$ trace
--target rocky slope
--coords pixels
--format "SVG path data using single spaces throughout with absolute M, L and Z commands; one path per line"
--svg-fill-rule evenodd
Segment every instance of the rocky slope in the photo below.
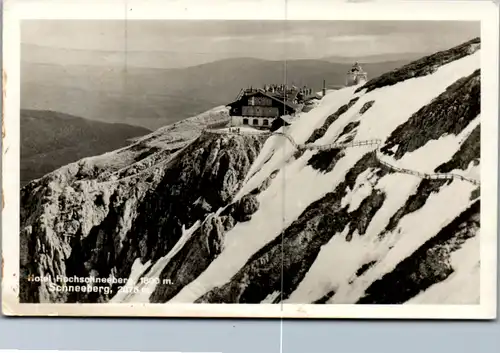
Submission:
M 24 274 L 51 275 L 123 279 L 128 284 L 101 284 L 101 293 L 68 293 L 53 291 L 50 283 L 21 281 L 21 299 L 25 302 L 54 302 L 253 303 L 357 303 L 361 304 L 434 303 L 478 303 L 479 297 L 480 128 L 480 43 L 477 39 L 420 60 L 364 84 L 331 92 L 312 110 L 302 113 L 291 126 L 277 130 L 285 135 L 233 134 L 194 129 L 174 125 L 156 131 L 121 150 L 73 163 L 27 185 L 21 192 L 21 268 Z M 214 126 L 225 113 L 217 110 L 206 115 Z M 462 176 L 442 179 L 423 177 L 437 173 Z M 345 143 L 368 140 L 382 142 L 341 147 Z
M 95 157 L 86 158 L 71 164 L 30 183 L 21 190 L 21 273 L 57 276 L 89 276 L 106 277 L 111 274 L 119 275 L 130 270 L 129 257 L 141 256 L 145 259 L 159 257 L 166 249 L 177 241 L 182 227 L 190 224 L 229 201 L 259 152 L 262 141 L 257 137 L 240 136 L 214 139 L 209 135 L 200 135 L 201 129 L 228 118 L 225 109 L 216 109 L 203 115 L 163 129 L 169 132 L 167 137 L 159 130 L 138 140 L 133 144 L 114 152 Z M 21 282 L 21 300 L 73 301 L 106 300 L 110 298 L 71 297 L 50 292 L 48 283 L 42 284 L 25 281 Z M 153 239 L 152 234 L 158 236 L 163 228 L 165 233 L 165 239 Z M 152 221 L 151 214 L 157 214 L 159 218 Z M 182 190 L 198 190 L 193 193 L 186 193 Z M 147 247 L 153 243 L 159 243 L 153 248 Z M 138 236 L 138 232 L 143 232 L 143 237 Z

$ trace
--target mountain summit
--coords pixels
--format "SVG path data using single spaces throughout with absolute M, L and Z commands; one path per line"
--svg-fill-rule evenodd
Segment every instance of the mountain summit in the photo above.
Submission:
M 234 133 L 216 128 L 228 120 L 227 110 L 222 106 L 195 118 L 164 127 L 119 150 L 69 164 L 25 186 L 21 191 L 21 302 L 281 303 L 384 304 L 418 303 L 437 304 L 479 303 L 480 155 L 480 40 L 476 38 L 459 46 L 427 56 L 361 84 L 329 92 L 314 108 L 297 116 L 291 124 L 271 133 Z M 98 290 L 64 290 L 63 278 L 84 279 Z M 31 276 L 43 276 L 46 281 L 33 281 Z

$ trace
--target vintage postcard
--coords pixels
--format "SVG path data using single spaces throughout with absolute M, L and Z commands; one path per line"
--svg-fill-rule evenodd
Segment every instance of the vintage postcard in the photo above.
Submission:
M 105 1 L 97 3 L 6 2 L 5 10 L 3 88 L 3 123 L 2 302 L 4 315 L 325 318 L 388 318 L 491 319 L 496 317 L 497 250 L 498 62 L 498 8 L 493 2 L 402 2 L 272 1 Z

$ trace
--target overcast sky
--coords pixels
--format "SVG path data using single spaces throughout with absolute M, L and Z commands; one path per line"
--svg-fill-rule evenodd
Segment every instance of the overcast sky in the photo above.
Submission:
M 95 65 L 122 64 L 126 61 L 128 65 L 148 67 L 178 67 L 194 65 L 215 60 L 234 57 L 252 57 L 275 60 L 290 59 L 316 59 L 330 56 L 359 57 L 372 55 L 402 53 L 428 53 L 448 48 L 480 35 L 479 22 L 433 21 L 296 21 L 142 21 L 37 20 L 24 22 L 22 26 L 22 61 L 64 64 L 91 64 Z

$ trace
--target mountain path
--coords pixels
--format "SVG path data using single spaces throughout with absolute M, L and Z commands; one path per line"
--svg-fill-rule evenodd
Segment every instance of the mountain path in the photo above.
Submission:
M 291 135 L 284 132 L 263 133 L 259 132 L 250 132 L 246 131 L 242 132 L 233 132 L 211 129 L 205 129 L 206 132 L 224 135 L 230 134 L 241 135 L 247 135 L 276 136 L 280 136 L 287 139 L 297 150 L 326 150 L 335 148 L 342 149 L 364 146 L 377 146 L 376 153 L 377 160 L 383 165 L 395 172 L 412 175 L 425 179 L 453 180 L 456 179 L 466 181 L 475 185 L 480 186 L 480 181 L 457 174 L 453 173 L 425 173 L 409 169 L 401 168 L 391 163 L 384 161 L 384 156 L 381 150 L 382 144 L 382 140 L 378 139 L 354 141 L 346 143 L 334 143 L 319 145 L 313 143 L 305 144 L 298 144 Z
M 317 150 L 321 151 L 335 148 L 342 149 L 364 146 L 377 146 L 376 153 L 377 160 L 386 167 L 395 172 L 412 175 L 425 179 L 451 180 L 456 179 L 466 181 L 475 185 L 480 186 L 480 181 L 457 174 L 453 173 L 424 173 L 410 169 L 401 168 L 384 160 L 384 156 L 381 151 L 382 143 L 382 139 L 377 139 L 354 141 L 346 143 L 333 143 L 320 145 L 312 143 L 306 144 L 298 144 L 292 136 L 285 132 L 260 132 L 244 131 L 236 132 L 210 128 L 204 128 L 201 133 L 208 133 L 220 135 L 244 135 L 265 136 L 269 137 L 274 136 L 280 136 L 288 140 L 296 150 Z M 184 141 L 178 145 L 185 145 L 181 149 L 160 160 L 136 174 L 135 174 L 118 179 L 98 182 L 98 185 L 103 185 L 120 182 L 135 178 L 161 166 L 170 160 L 181 152 L 189 145 L 189 141 Z M 229 121 L 225 120 L 211 122 L 209 125 L 213 125 Z M 116 171 L 110 175 L 116 175 Z

